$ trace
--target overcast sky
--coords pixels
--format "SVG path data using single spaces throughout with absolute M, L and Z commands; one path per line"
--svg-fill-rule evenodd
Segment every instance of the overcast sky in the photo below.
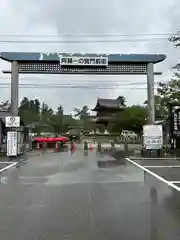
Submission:
M 167 33 L 172 33 L 180 30 L 179 15 L 180 17 L 180 5 L 178 0 L 153 0 L 149 1 L 141 0 L 93 0 L 89 1 L 85 0 L 24 0 L 1 0 L 0 9 L 0 34 L 58 34 L 60 35 L 69 33 L 76 34 L 82 33 L 89 34 L 93 33 L 100 34 L 112 34 Z M 140 83 L 146 80 L 145 76 L 80 76 L 57 75 L 55 76 L 44 75 L 21 76 L 21 83 L 35 83 L 46 84 L 53 83 L 60 84 L 64 83 L 71 84 L 77 84 L 88 83 L 93 85 L 93 81 L 98 81 L 98 85 L 102 85 L 103 81 L 106 87 L 110 81 L 110 86 L 119 85 L 114 89 L 101 90 L 97 89 L 78 89 L 74 90 L 70 89 L 20 89 L 20 101 L 24 95 L 30 98 L 38 98 L 42 101 L 45 101 L 51 107 L 56 108 L 59 104 L 63 104 L 65 112 L 71 112 L 74 107 L 79 107 L 86 104 L 91 107 L 95 104 L 97 97 L 111 98 L 115 98 L 121 95 L 125 96 L 129 104 L 141 104 L 146 98 L 146 92 L 145 85 L 135 85 L 136 82 Z M 156 66 L 156 70 L 163 71 L 163 76 L 159 77 L 155 77 L 155 81 L 167 81 L 171 75 L 171 68 L 179 59 L 180 50 L 174 48 L 172 44 L 167 41 L 168 36 L 165 35 L 158 40 L 148 38 L 148 42 L 143 40 L 133 42 L 134 36 L 128 38 L 133 41 L 124 42 L 121 37 L 121 42 L 107 43 L 84 43 L 78 44 L 74 43 L 42 44 L 24 44 L 0 43 L 0 51 L 63 52 L 85 52 L 94 53 L 98 52 L 107 53 L 163 53 L 167 54 L 167 58 L 165 62 Z M 1 101 L 10 98 L 10 89 L 6 89 L 0 88 Z M 10 68 L 7 63 L 1 61 L 0 66 L 1 70 Z M 46 38 L 52 40 L 72 40 L 62 37 L 56 37 Z M 8 81 L 8 75 L 4 76 L 0 74 L 2 82 Z M 0 36 L 1 41 L 8 38 Z M 135 84 L 125 86 L 125 80 L 129 84 Z M 145 89 L 138 90 L 139 86 Z M 112 39 L 111 35 L 108 39 Z M 41 38 L 45 41 L 45 37 Z

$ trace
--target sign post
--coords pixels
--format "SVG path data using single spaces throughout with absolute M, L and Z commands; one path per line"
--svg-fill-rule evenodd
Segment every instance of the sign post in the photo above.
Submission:
M 163 144 L 163 132 L 162 125 L 144 125 L 143 128 L 143 144 L 145 149 L 148 153 L 147 155 L 151 157 L 153 154 L 153 156 L 157 156 L 160 151 L 161 148 L 162 150 Z
M 11 131 L 7 132 L 7 156 L 12 157 L 16 157 L 18 153 L 18 139 L 17 132 L 16 132 Z
M 18 116 L 7 116 L 5 119 L 5 125 L 6 127 L 11 129 L 11 130 L 7 132 L 7 156 L 12 157 L 17 157 L 18 153 L 18 134 L 16 129 L 19 127 L 20 127 L 20 117 Z
M 5 124 L 7 128 L 12 128 L 10 127 L 15 128 L 21 127 L 20 126 L 20 117 L 19 116 L 13 117 L 15 116 L 7 116 L 5 119 Z

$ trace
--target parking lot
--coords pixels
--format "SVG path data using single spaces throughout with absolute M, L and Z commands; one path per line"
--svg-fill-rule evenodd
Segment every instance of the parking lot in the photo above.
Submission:
M 95 150 L 85 152 L 81 149 L 77 149 L 75 153 L 67 152 L 61 152 L 57 153 L 50 151 L 42 154 L 40 153 L 32 156 L 23 164 L 18 168 L 12 166 L 2 174 L 3 180 L 0 186 L 0 196 L 1 200 L 0 209 L 0 233 L 3 240 L 16 239 L 21 240 L 28 239 L 54 239 L 68 239 L 72 240 L 81 239 L 139 239 L 164 239 L 179 239 L 180 233 L 179 225 L 180 223 L 179 213 L 180 207 L 178 183 L 171 183 L 180 179 L 180 166 L 179 161 L 172 159 L 161 160 L 131 159 L 119 159 L 116 154 L 116 159 L 106 154 L 98 154 Z M 10 165 L 6 163 L 0 163 L 3 168 Z M 112 164 L 102 164 L 107 162 L 112 162 Z M 171 184 L 177 187 L 177 189 L 173 188 Z
M 155 178 L 161 181 L 170 186 L 178 191 L 180 191 L 180 187 L 178 190 L 178 188 L 180 185 L 180 159 L 172 158 L 149 159 L 137 158 L 127 158 L 128 161 L 144 171 Z

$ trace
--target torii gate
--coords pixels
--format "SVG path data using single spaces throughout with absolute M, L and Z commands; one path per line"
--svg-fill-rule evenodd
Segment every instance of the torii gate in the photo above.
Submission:
M 162 54 L 93 54 L 82 54 L 76 53 L 72 54 L 66 53 L 43 53 L 21 52 L 0 52 L 0 58 L 6 61 L 11 62 L 11 71 L 3 71 L 3 73 L 11 73 L 11 112 L 13 116 L 18 116 L 19 80 L 19 74 L 74 74 L 115 75 L 147 75 L 147 88 L 148 110 L 148 116 L 149 124 L 153 124 L 155 120 L 154 92 L 154 75 L 160 75 L 163 73 L 159 72 L 154 73 L 154 69 L 153 65 L 157 63 L 161 62 L 167 57 Z

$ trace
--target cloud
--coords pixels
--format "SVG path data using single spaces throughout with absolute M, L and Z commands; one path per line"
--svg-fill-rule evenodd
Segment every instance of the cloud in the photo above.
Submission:
M 3 0 L 0 6 L 0 33 L 24 33 L 35 34 L 39 33 L 44 34 L 65 34 L 70 33 L 74 34 L 85 33 L 94 33 L 98 34 L 105 33 L 109 34 L 114 33 L 122 34 L 151 33 L 172 33 L 179 30 L 179 20 L 180 8 L 178 0 L 165 1 L 161 0 L 157 1 L 131 0 L 93 0 L 89 1 L 79 0 L 55 0 L 51 1 L 43 0 L 28 0 L 24 1 L 18 0 Z M 125 95 L 129 103 L 142 103 L 146 98 L 146 90 L 135 90 L 124 88 L 123 90 L 122 82 L 127 81 L 136 82 L 145 81 L 145 77 L 137 76 L 105 76 L 102 80 L 102 76 L 63 76 L 44 76 L 44 80 L 39 80 L 39 75 L 32 75 L 33 80 L 26 80 L 32 82 L 61 83 L 76 83 L 80 81 L 88 82 L 99 81 L 111 82 L 117 81 L 119 87 L 114 90 L 101 90 L 79 89 L 75 90 L 69 89 L 34 89 L 30 90 L 20 89 L 21 97 L 25 95 L 29 97 L 37 97 L 45 101 L 51 106 L 55 108 L 59 104 L 63 104 L 67 112 L 71 111 L 76 105 L 79 106 L 86 104 L 93 106 L 98 96 L 105 97 L 116 97 L 119 95 Z M 167 80 L 171 74 L 171 68 L 179 59 L 179 49 L 175 49 L 171 43 L 167 40 L 165 35 L 163 39 L 155 40 L 148 37 L 148 41 L 124 41 L 112 43 L 85 43 L 77 44 L 73 43 L 41 44 L 13 44 L 1 43 L 1 51 L 15 51 L 76 52 L 91 52 L 144 53 L 163 53 L 167 54 L 167 59 L 162 64 L 158 64 L 156 69 L 164 72 L 163 76 L 156 78 L 156 80 Z M 1 96 L 6 99 L 9 94 L 8 90 L 1 89 Z M 9 68 L 7 63 L 1 62 L 0 68 Z M 76 39 L 69 36 L 65 38 L 59 37 L 60 40 L 69 40 Z M 136 37 L 129 37 L 131 39 Z

